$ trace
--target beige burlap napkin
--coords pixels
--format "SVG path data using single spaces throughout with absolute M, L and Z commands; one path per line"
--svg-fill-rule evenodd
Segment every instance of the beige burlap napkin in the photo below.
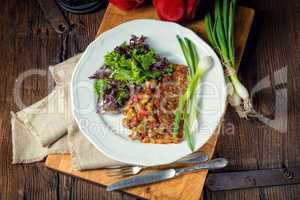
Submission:
M 71 79 L 72 73 L 81 55 L 79 54 L 55 66 L 50 66 L 49 69 L 56 84 L 56 86 L 48 96 L 36 103 L 16 113 L 11 112 L 12 116 L 11 120 L 12 128 L 13 154 L 13 163 L 29 163 L 43 160 L 48 154 L 71 153 L 74 168 L 79 170 L 94 169 L 123 163 L 118 162 L 106 157 L 91 144 L 87 140 L 78 129 L 77 125 L 72 118 L 70 101 L 69 98 L 69 83 Z
M 47 155 L 53 153 L 68 153 L 67 142 L 67 137 L 65 136 L 67 128 L 67 124 L 63 112 L 59 112 L 58 109 L 62 107 L 64 103 L 61 101 L 64 97 L 63 88 L 57 86 L 48 96 L 34 104 L 16 113 L 11 112 L 12 135 L 13 151 L 13 163 L 28 163 L 42 160 Z
M 17 118 L 24 123 L 24 125 L 28 131 L 29 131 L 38 138 L 41 142 L 42 146 L 46 147 L 51 145 L 64 135 L 65 135 L 67 123 L 65 118 L 64 111 L 65 104 L 64 101 L 65 96 L 64 87 L 56 86 L 52 92 L 45 98 L 34 104 L 18 112 L 17 113 Z

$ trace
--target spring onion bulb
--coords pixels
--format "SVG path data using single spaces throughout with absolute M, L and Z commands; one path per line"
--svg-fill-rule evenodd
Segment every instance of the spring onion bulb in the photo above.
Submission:
M 228 100 L 229 104 L 235 108 L 240 117 L 246 118 L 253 115 L 254 111 L 249 95 L 248 91 L 246 88 L 239 80 L 236 73 L 235 50 L 234 41 L 234 23 L 236 8 L 236 0 L 224 0 L 222 7 L 220 0 L 216 0 L 213 11 L 212 13 L 208 13 L 205 17 L 205 26 L 210 44 L 212 45 L 221 59 L 222 60 L 225 77 L 227 83 L 228 95 Z

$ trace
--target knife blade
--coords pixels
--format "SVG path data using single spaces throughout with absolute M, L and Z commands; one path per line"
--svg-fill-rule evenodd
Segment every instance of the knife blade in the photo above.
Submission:
M 183 174 L 194 172 L 205 169 L 211 170 L 212 169 L 219 169 L 223 168 L 227 166 L 228 162 L 225 158 L 217 158 L 204 163 L 200 163 L 191 167 L 179 168 L 174 169 L 174 168 L 164 170 L 143 175 L 139 175 L 124 179 L 112 184 L 106 188 L 107 191 L 111 191 L 126 188 L 143 185 L 153 183 L 159 182 L 161 181 L 170 179 L 180 175 Z
M 162 171 L 148 174 L 144 175 L 135 176 L 128 178 L 124 179 L 113 184 L 107 187 L 106 191 L 111 191 L 135 186 L 148 184 L 165 180 L 175 177 L 176 173 L 176 170 L 174 169 L 168 169 Z

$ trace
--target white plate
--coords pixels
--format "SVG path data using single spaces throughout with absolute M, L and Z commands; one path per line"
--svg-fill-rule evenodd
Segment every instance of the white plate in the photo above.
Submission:
M 213 57 L 214 64 L 201 83 L 199 104 L 201 107 L 199 118 L 200 120 L 199 127 L 193 134 L 196 150 L 204 145 L 210 137 L 217 126 L 224 110 L 226 95 L 225 83 L 221 64 L 217 56 L 211 48 L 200 38 L 192 31 L 177 24 L 155 20 L 148 20 L 134 20 L 120 25 L 102 34 L 94 41 L 87 48 L 77 65 L 72 77 L 71 84 L 71 95 L 74 117 L 81 131 L 92 144 L 100 151 L 110 158 L 126 163 L 149 166 L 169 163 L 174 161 L 191 153 L 185 140 L 178 144 L 144 144 L 137 141 L 131 141 L 127 136 L 129 131 L 121 125 L 122 115 L 100 115 L 96 113 L 96 97 L 93 86 L 94 81 L 88 79 L 104 62 L 104 55 L 108 52 L 112 51 L 117 45 L 129 40 L 132 34 L 139 36 L 143 35 L 147 37 L 147 41 L 156 51 L 160 55 L 166 58 L 173 63 L 181 64 L 185 64 L 184 58 L 176 38 L 176 34 L 190 39 L 196 44 L 200 58 L 208 55 Z

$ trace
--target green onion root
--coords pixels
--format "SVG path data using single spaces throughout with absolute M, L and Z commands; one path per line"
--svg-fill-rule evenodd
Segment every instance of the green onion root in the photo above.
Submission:
M 238 79 L 236 74 L 233 74 L 229 76 L 230 82 L 230 84 L 228 84 L 228 101 L 230 105 L 234 107 L 236 111 L 241 118 L 248 118 L 254 111 L 249 95 L 248 91 L 244 85 Z

